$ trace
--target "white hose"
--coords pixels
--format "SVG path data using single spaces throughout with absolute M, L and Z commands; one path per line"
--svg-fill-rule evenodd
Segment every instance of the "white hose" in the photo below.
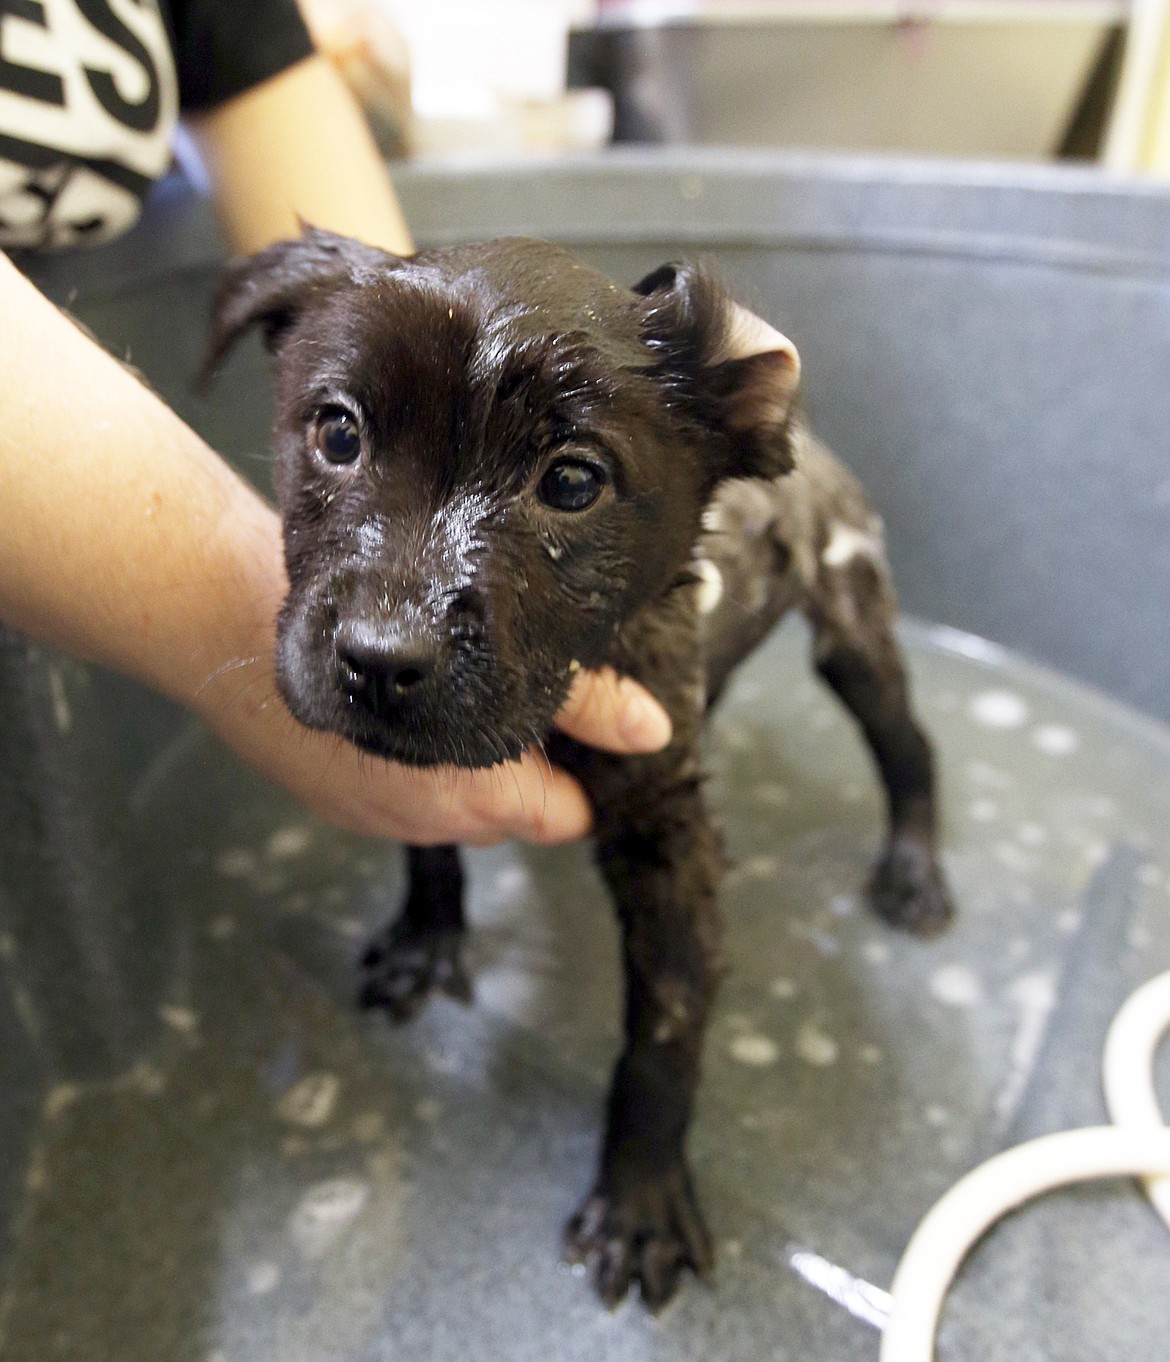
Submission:
M 883 1333 L 879 1362 L 931 1362 L 938 1319 L 949 1284 L 972 1245 L 1005 1213 L 1037 1195 L 1073 1183 L 1102 1177 L 1141 1176 L 1160 1214 L 1170 1227 L 1170 1131 L 1164 1124 L 1154 1095 L 1152 1065 L 1158 1040 L 1170 1026 L 1170 976 L 1169 972 L 1151 981 L 1131 997 L 1112 1024 L 1105 1051 L 1105 1083 L 1109 1110 L 1118 1125 L 1062 1132 L 1033 1140 L 997 1155 L 967 1174 L 938 1201 L 916 1229 L 894 1276 L 890 1317 Z
M 1103 1078 L 1106 1101 L 1111 1119 L 1118 1126 L 1136 1130 L 1165 1129 L 1165 1121 L 1158 1105 L 1153 1078 L 1154 1057 L 1160 1040 L 1170 1025 L 1170 971 L 1149 981 L 1132 995 L 1117 1014 L 1108 1032 L 1103 1059 Z M 1143 1179 L 1146 1192 L 1165 1224 L 1170 1228 L 1170 1177 L 1147 1177 Z

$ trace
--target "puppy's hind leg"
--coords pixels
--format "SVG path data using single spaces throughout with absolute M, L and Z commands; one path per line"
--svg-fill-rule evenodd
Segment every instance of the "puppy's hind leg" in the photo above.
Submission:
M 408 847 L 408 891 L 399 915 L 373 938 L 362 958 L 361 1006 L 384 1008 L 396 1022 L 412 1020 L 433 993 L 441 992 L 467 1005 L 472 1001 L 472 988 L 462 960 L 462 945 L 465 933 L 463 902 L 464 880 L 457 846 Z
M 872 553 L 859 553 L 844 563 L 822 566 L 807 612 L 814 628 L 815 668 L 859 723 L 878 767 L 887 798 L 888 841 L 866 888 L 874 910 L 892 924 L 927 936 L 943 930 L 954 914 L 951 898 L 936 855 L 936 791 L 932 748 L 913 715 L 905 667 L 893 633 L 896 603 L 884 558 L 879 549 Z

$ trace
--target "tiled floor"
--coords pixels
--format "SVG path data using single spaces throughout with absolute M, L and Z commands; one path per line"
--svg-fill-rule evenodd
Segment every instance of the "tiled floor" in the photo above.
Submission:
M 631 1305 L 612 1318 L 557 1260 L 560 1224 L 586 1188 L 619 1020 L 615 928 L 585 850 L 500 849 L 471 855 L 476 1008 L 440 1002 L 402 1032 L 354 1009 L 352 965 L 363 936 L 396 902 L 402 878 L 397 853 L 331 834 L 241 773 L 194 727 L 165 749 L 132 794 L 132 841 L 159 865 L 141 884 L 158 929 L 151 950 L 104 949 L 96 920 L 82 985 L 57 986 L 52 931 L 33 950 L 27 910 L 0 928 L 0 1032 L 13 1038 L 5 1080 L 17 1172 L 11 1244 L 0 1268 L 0 1355 L 8 1362 L 370 1362 L 388 1359 L 629 1362 L 853 1362 L 877 1357 L 877 1332 L 818 1286 L 837 1269 L 884 1288 L 916 1220 L 965 1169 L 1000 1147 L 1039 1132 L 1102 1119 L 1098 1061 L 1108 1019 L 1135 983 L 1170 965 L 1170 733 L 1079 689 L 955 636 L 908 628 L 921 714 L 938 741 L 945 792 L 947 861 L 962 916 L 951 934 L 929 945 L 895 935 L 865 914 L 856 894 L 879 835 L 878 791 L 854 730 L 808 671 L 800 629 L 783 632 L 743 670 L 712 730 L 709 759 L 735 862 L 724 895 L 733 967 L 712 1028 L 692 1158 L 721 1257 L 713 1288 L 692 1284 L 658 1322 Z M 973 1256 L 948 1305 L 938 1356 L 958 1362 L 1135 1362 L 1164 1356 L 1170 1331 L 1170 1241 L 1132 1186 L 1121 1183 L 1049 1197 L 996 1229 Z M 69 714 L 73 674 L 53 684 L 57 719 Z

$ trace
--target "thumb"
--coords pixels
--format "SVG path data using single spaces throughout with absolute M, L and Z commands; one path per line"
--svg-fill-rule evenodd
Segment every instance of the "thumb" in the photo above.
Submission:
M 666 711 L 644 688 L 630 678 L 620 677 L 609 667 L 579 673 L 556 721 L 558 729 L 584 744 L 620 754 L 650 753 L 660 750 L 671 740 L 671 723 Z

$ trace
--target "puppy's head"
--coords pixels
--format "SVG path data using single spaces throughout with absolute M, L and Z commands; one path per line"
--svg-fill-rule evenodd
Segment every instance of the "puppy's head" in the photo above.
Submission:
M 400 258 L 318 230 L 232 265 L 218 298 L 208 370 L 248 325 L 260 325 L 276 361 L 275 481 L 283 523 L 290 590 L 278 623 L 277 678 L 289 708 L 303 724 L 339 733 L 368 751 L 411 764 L 479 767 L 511 758 L 546 733 L 577 667 L 600 663 L 621 621 L 679 580 L 712 490 L 725 477 L 778 475 L 790 465 L 787 421 L 799 366 L 791 343 L 734 304 L 705 273 L 688 266 L 665 266 L 628 291 L 544 242 L 508 239 Z

